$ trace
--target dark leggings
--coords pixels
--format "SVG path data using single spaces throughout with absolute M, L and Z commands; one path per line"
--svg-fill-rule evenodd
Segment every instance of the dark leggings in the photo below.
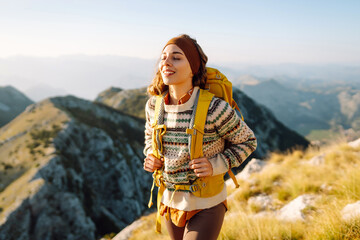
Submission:
M 171 222 L 171 219 L 168 221 L 164 218 L 168 232 L 172 240 L 216 240 L 220 232 L 222 226 L 225 213 L 226 209 L 223 203 L 221 203 L 209 209 L 205 209 L 196 214 L 188 221 L 184 227 L 178 227 Z

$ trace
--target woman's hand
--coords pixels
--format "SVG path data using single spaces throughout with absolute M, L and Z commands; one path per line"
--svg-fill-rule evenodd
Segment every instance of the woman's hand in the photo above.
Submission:
M 146 158 L 144 160 L 144 170 L 145 170 L 149 172 L 153 172 L 158 169 L 162 168 L 163 164 L 163 161 L 155 157 L 151 154 L 148 154 Z
M 203 177 L 212 176 L 213 172 L 212 164 L 211 164 L 207 158 L 203 157 L 203 158 L 192 159 L 194 160 L 190 161 L 190 169 L 194 169 L 194 173 L 195 173 L 197 177 Z

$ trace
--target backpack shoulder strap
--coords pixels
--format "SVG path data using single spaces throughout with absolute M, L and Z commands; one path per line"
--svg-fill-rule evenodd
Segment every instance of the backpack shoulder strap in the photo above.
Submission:
M 152 147 L 154 156 L 160 159 L 162 156 L 163 149 L 162 142 L 162 137 L 166 131 L 166 127 L 163 122 L 164 122 L 164 96 L 158 95 L 156 97 L 154 117 L 154 122 L 152 125 L 153 130 L 152 139 Z M 150 194 L 150 199 L 148 205 L 149 209 L 153 205 L 152 198 L 153 192 L 155 185 L 159 187 L 158 191 L 157 200 L 157 206 L 158 212 L 157 210 L 156 225 L 156 232 L 161 233 L 161 216 L 159 211 L 160 207 L 160 204 L 165 187 L 162 181 L 162 169 L 154 171 L 153 176 L 153 182 Z
M 158 121 L 159 116 L 160 112 L 160 109 L 162 101 L 162 96 L 160 95 L 158 95 L 154 98 L 156 98 L 155 105 L 155 107 L 154 118 L 156 124 Z
M 166 127 L 163 123 L 164 113 L 164 97 L 160 95 L 156 97 L 155 107 L 154 118 L 154 122 L 152 125 L 153 130 L 152 139 L 152 145 L 153 155 L 158 158 L 160 159 L 162 156 L 163 147 L 162 146 L 162 137 L 165 133 L 166 131 Z
M 199 158 L 203 156 L 202 145 L 203 141 L 204 129 L 208 110 L 209 106 L 214 94 L 202 89 L 199 89 L 199 95 L 197 103 L 195 103 L 193 118 L 195 118 L 190 121 L 194 124 L 190 125 L 190 129 L 187 129 L 185 133 L 190 134 L 189 138 L 190 142 L 189 146 L 190 158 L 192 159 Z

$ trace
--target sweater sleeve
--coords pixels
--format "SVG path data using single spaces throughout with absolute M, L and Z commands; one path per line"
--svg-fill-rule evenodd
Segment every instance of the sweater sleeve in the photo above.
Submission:
M 221 100 L 217 100 L 216 107 L 214 111 L 214 116 L 213 116 L 215 127 L 220 137 L 226 141 L 225 147 L 223 152 L 217 154 L 209 160 L 213 165 L 214 175 L 226 172 L 228 169 L 239 166 L 252 152 L 254 152 L 257 146 L 257 141 L 255 136 L 252 130 L 248 127 L 246 123 L 240 119 L 235 110 L 226 102 Z
M 145 114 L 146 118 L 145 129 L 145 148 L 144 146 L 143 154 L 146 156 L 152 152 L 152 130 L 153 132 L 151 125 L 151 118 L 150 120 L 152 106 L 151 105 L 152 99 L 150 98 L 147 102 L 145 106 Z

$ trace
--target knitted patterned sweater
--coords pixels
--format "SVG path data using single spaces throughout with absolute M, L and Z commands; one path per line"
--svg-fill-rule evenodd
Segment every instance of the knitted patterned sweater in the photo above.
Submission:
M 203 149 L 204 157 L 207 157 L 213 168 L 213 175 L 222 174 L 226 173 L 230 168 L 239 166 L 256 148 L 257 142 L 253 132 L 238 116 L 228 103 L 214 96 L 210 104 L 205 125 L 203 143 Z M 186 103 L 177 105 L 165 105 L 164 122 L 167 128 L 163 140 L 164 169 L 163 174 L 164 180 L 169 183 L 180 184 L 188 184 L 197 178 L 195 174 L 189 166 L 190 160 L 188 146 L 188 135 L 185 130 L 189 127 L 193 107 L 196 95 L 199 88 L 195 87 L 192 96 Z M 186 211 L 209 208 L 218 204 L 226 199 L 226 189 L 224 184 L 223 191 L 213 197 L 207 198 L 201 198 L 195 196 L 189 192 L 183 191 L 176 191 L 171 202 L 172 189 L 166 189 L 163 194 L 162 203 L 173 208 Z M 152 128 L 151 126 L 154 121 L 156 97 L 151 97 L 147 102 L 145 107 L 146 115 L 145 138 L 145 144 L 144 153 L 146 156 L 152 152 Z M 227 143 L 225 147 L 225 139 Z

